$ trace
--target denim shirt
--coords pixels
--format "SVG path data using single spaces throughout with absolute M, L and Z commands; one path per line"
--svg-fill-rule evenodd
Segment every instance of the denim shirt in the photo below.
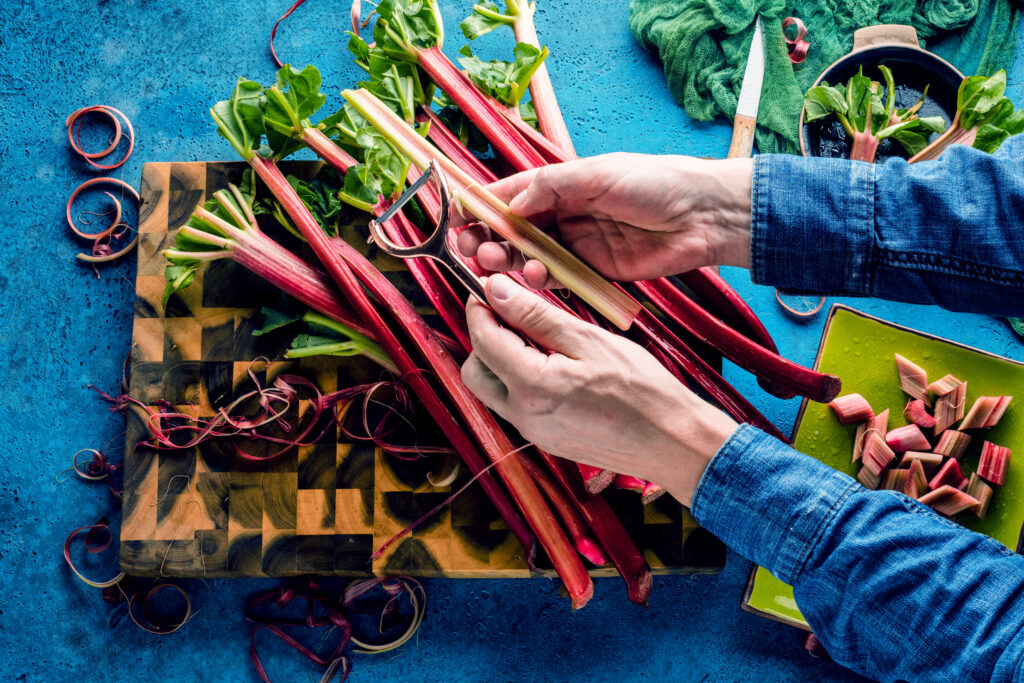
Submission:
M 694 518 L 734 549 L 792 585 L 799 608 L 831 656 L 844 666 L 881 681 L 1024 681 L 1024 558 L 984 535 L 968 531 L 900 493 L 864 489 L 854 479 L 796 451 L 750 425 L 740 426 L 709 463 L 692 501 Z M 995 156 L 957 145 L 946 151 L 940 160 L 909 165 L 897 159 L 881 164 L 770 155 L 755 158 L 752 216 L 752 275 L 757 282 L 799 291 L 867 295 L 1001 315 L 1024 315 L 1024 136 L 1008 140 Z

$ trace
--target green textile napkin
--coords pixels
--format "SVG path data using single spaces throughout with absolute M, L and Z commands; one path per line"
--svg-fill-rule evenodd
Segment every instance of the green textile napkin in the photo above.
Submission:
M 704 121 L 720 116 L 733 118 L 757 13 L 763 18 L 767 51 L 766 71 L 755 138 L 760 152 L 798 153 L 797 127 L 803 95 L 828 65 L 851 50 L 854 30 L 876 24 L 907 24 L 916 28 L 919 38 L 965 73 L 989 73 L 1011 66 L 1020 9 L 1013 0 L 891 1 L 865 0 L 800 0 L 633 0 L 630 7 L 629 28 L 643 47 L 661 56 L 670 90 L 692 118 Z M 794 66 L 789 60 L 780 23 L 787 16 L 797 16 L 807 25 L 810 47 L 805 62 Z

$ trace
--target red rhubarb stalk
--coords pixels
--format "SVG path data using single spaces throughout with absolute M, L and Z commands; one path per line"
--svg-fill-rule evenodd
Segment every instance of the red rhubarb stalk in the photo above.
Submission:
M 888 432 L 885 437 L 886 444 L 895 452 L 918 451 L 926 450 L 930 447 L 930 443 L 921 430 L 915 423 L 897 428 Z
M 615 473 L 610 471 L 579 463 L 578 462 L 577 466 L 587 492 L 592 495 L 597 495 L 613 483 L 616 477 Z
M 938 441 L 933 449 L 933 453 L 951 457 L 952 458 L 958 460 L 963 456 L 972 439 L 968 434 L 955 430 L 950 429 L 943 432 L 940 436 Z
M 787 360 L 745 337 L 720 321 L 691 299 L 683 294 L 667 280 L 659 279 L 646 282 L 637 282 L 636 286 L 650 301 L 689 333 L 719 349 L 725 356 L 742 367 L 780 387 L 815 401 L 827 403 L 835 398 L 842 386 L 838 376 L 819 373 Z
M 489 184 L 498 180 L 497 176 L 480 161 L 462 142 L 458 137 L 447 128 L 442 120 L 429 107 L 422 107 L 417 115 L 417 121 L 429 121 L 428 137 L 433 144 L 477 182 L 483 184 Z
M 550 475 L 528 457 L 523 459 L 523 463 L 530 475 L 537 484 L 562 521 L 563 526 L 568 533 L 579 553 L 594 565 L 600 567 L 608 564 L 608 560 L 604 555 L 600 547 L 591 534 L 583 518 L 561 487 L 552 480 Z
M 950 485 L 944 485 L 922 496 L 918 501 L 931 507 L 937 512 L 944 515 L 952 516 L 969 509 L 975 509 L 980 502 L 966 493 Z
M 958 429 L 962 430 L 975 429 L 984 429 L 994 427 L 1002 417 L 1012 400 L 1012 396 L 1003 396 L 997 397 L 981 396 L 977 398 Z
M 916 398 L 909 401 L 904 410 L 904 417 L 915 425 L 923 429 L 930 429 L 934 428 L 936 421 L 934 417 L 927 412 L 927 405 L 923 399 Z
M 847 425 L 867 420 L 875 416 L 870 404 L 859 393 L 851 393 L 834 399 L 828 405 L 836 414 L 840 424 Z
M 900 388 L 914 399 L 920 400 L 924 403 L 930 405 L 927 374 L 924 369 L 899 354 L 894 354 L 898 371 Z
M 929 482 L 929 487 L 933 492 L 944 486 L 949 486 L 958 490 L 964 489 L 968 483 L 959 466 L 959 462 L 955 459 L 951 458 L 942 466 Z
M 985 441 L 982 448 L 977 474 L 991 483 L 1001 486 L 1005 485 L 1011 454 L 1011 449 Z
M 936 422 L 934 429 L 934 434 L 938 435 L 958 421 L 964 416 L 966 399 L 967 382 L 957 384 L 948 393 L 940 394 L 935 403 L 934 415 Z

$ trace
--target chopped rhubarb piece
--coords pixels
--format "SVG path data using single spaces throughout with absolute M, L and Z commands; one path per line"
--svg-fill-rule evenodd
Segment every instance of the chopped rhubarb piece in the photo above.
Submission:
M 641 495 L 647 483 L 645 480 L 629 475 L 617 474 L 614 480 L 614 486 L 617 488 L 634 492 Z
M 644 487 L 641 496 L 641 500 L 642 504 L 646 505 L 652 502 L 666 493 L 666 490 L 658 484 L 652 482 L 648 482 Z
M 975 401 L 970 410 L 959 427 L 960 430 L 989 428 L 996 426 L 1012 400 L 1012 396 L 1002 396 L 998 397 L 980 396 Z
M 985 441 L 982 448 L 977 474 L 989 482 L 1001 486 L 1005 484 L 1011 453 L 1009 448 L 1001 446 Z
M 860 460 L 864 444 L 867 434 L 872 432 L 877 433 L 881 436 L 886 434 L 888 430 L 888 423 L 889 409 L 885 409 L 859 426 L 855 436 L 853 455 L 853 462 Z
M 958 385 L 948 393 L 936 399 L 934 415 L 936 422 L 933 433 L 937 435 L 947 429 L 964 416 L 967 385 L 965 382 Z
M 901 463 L 902 466 L 912 466 L 912 462 L 916 460 L 920 462 L 925 472 L 930 473 L 936 471 L 942 465 L 944 458 L 942 454 L 927 452 L 921 452 L 907 451 L 903 456 Z
M 584 486 L 587 492 L 592 495 L 596 495 L 612 484 L 616 476 L 613 472 L 581 463 L 578 463 L 577 466 L 584 482 Z
M 949 486 L 958 490 L 967 486 L 967 480 L 962 473 L 958 461 L 954 459 L 950 459 L 942 466 L 936 474 L 929 482 L 929 488 L 934 491 L 944 486 Z
M 866 488 L 873 490 L 877 490 L 880 483 L 880 476 L 876 474 L 869 468 L 863 465 L 859 471 L 857 477 L 858 481 Z
M 853 393 L 838 397 L 828 404 L 835 412 L 839 420 L 840 424 L 847 425 L 867 420 L 874 416 L 874 412 L 864 397 L 857 393 Z
M 978 501 L 978 505 L 976 505 L 972 511 L 978 518 L 984 519 L 987 514 L 991 501 L 994 492 L 991 486 L 981 479 L 976 472 L 970 478 L 966 492 Z
M 909 473 L 904 490 L 905 494 L 916 499 L 928 490 L 928 481 L 920 460 L 912 460 L 910 464 Z
M 959 385 L 964 383 L 951 374 L 947 375 L 938 380 L 927 385 L 927 389 L 940 397 L 946 395 L 955 389 Z
M 927 493 L 919 499 L 920 502 L 931 507 L 937 512 L 944 515 L 951 516 L 978 506 L 979 501 L 965 492 L 948 485 L 943 485 L 937 489 Z
M 910 396 L 925 403 L 929 403 L 928 384 L 926 371 L 899 354 L 895 354 L 901 389 Z
M 866 437 L 862 454 L 864 466 L 870 470 L 876 477 L 880 477 L 882 470 L 895 459 L 895 454 L 889 447 L 884 440 L 878 433 L 872 432 Z
M 906 469 L 893 469 L 886 472 L 882 484 L 883 489 L 903 492 L 905 489 L 910 478 L 910 470 Z
M 970 436 L 962 432 L 955 430 L 946 430 L 941 435 L 936 445 L 933 450 L 933 453 L 951 457 L 957 460 L 961 458 L 972 440 Z
M 908 402 L 904 410 L 904 417 L 912 423 L 922 428 L 929 429 L 934 427 L 936 423 L 935 419 L 928 411 L 927 404 L 921 399 L 914 399 Z
M 897 452 L 916 451 L 926 450 L 930 447 L 930 443 L 916 423 L 905 426 L 897 428 L 887 433 L 885 437 L 885 442 L 892 450 Z

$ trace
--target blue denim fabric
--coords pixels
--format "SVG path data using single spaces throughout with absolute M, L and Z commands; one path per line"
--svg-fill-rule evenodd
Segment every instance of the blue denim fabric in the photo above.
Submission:
M 939 305 L 950 310 L 1009 316 L 1024 316 L 1024 135 L 1008 139 L 993 156 L 962 145 L 951 146 L 939 160 L 910 165 L 896 158 L 879 165 L 835 159 L 812 159 L 783 155 L 755 156 L 750 267 L 754 281 L 790 290 L 830 294 L 868 295 L 893 300 Z
M 900 493 L 866 490 L 848 476 L 802 454 L 750 425 L 741 425 L 717 453 L 701 479 L 691 505 L 696 520 L 738 552 L 792 585 L 798 606 L 830 655 L 839 663 L 881 681 L 1024 681 L 1024 559 L 986 536 L 966 530 Z

